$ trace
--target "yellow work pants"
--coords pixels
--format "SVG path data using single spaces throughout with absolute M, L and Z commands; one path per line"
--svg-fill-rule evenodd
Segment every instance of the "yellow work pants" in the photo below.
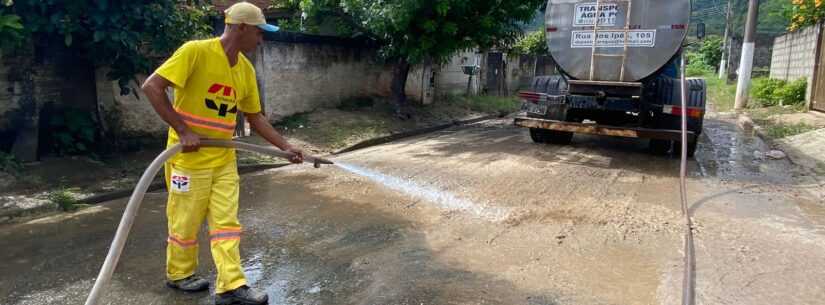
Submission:
M 238 211 L 239 181 L 236 164 L 232 162 L 224 166 L 206 169 L 187 169 L 168 163 L 165 167 L 166 184 L 169 191 L 167 207 L 168 229 L 167 262 L 167 278 L 174 281 L 186 278 L 194 274 L 198 264 L 198 245 L 197 236 L 205 217 L 208 221 L 211 253 L 217 269 L 216 294 L 233 290 L 247 283 L 241 266 L 239 248 L 241 228 L 237 215 Z

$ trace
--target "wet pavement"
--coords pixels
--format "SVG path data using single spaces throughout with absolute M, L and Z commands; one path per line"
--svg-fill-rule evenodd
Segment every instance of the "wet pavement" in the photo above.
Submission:
M 577 135 L 570 146 L 532 144 L 526 132 L 505 119 L 452 129 L 337 156 L 340 167 L 292 166 L 242 177 L 241 216 L 245 234 L 242 244 L 243 266 L 252 285 L 266 290 L 274 304 L 680 304 L 682 269 L 682 224 L 678 190 L 678 159 L 647 154 L 645 141 Z M 697 304 L 822 304 L 825 291 L 825 204 L 821 192 L 823 187 L 787 161 L 754 159 L 753 151 L 768 149 L 759 139 L 741 133 L 729 117 L 709 117 L 696 160 L 689 164 L 688 196 L 695 222 Z M 102 262 L 125 203 L 123 199 L 70 214 L 0 228 L 0 304 L 82 304 Z M 163 286 L 166 235 L 164 193 L 148 194 L 103 304 L 212 304 L 210 293 L 178 294 Z M 202 233 L 200 272 L 212 278 L 215 271 Z

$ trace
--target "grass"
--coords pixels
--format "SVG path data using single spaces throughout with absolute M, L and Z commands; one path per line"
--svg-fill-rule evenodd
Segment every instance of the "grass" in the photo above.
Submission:
M 708 97 L 713 103 L 715 106 L 717 111 L 724 112 L 730 111 L 734 109 L 734 104 L 736 92 L 736 84 L 727 84 L 725 79 L 719 79 L 717 75 L 711 74 L 701 76 L 706 80 Z
M 792 136 L 800 134 L 811 131 L 817 129 L 816 127 L 803 123 L 792 124 L 776 123 L 769 120 L 754 120 L 758 125 L 763 126 L 766 135 L 774 139 L 778 139 Z
M 778 115 L 798 113 L 807 111 L 803 103 L 802 105 L 784 106 L 775 106 L 759 108 L 750 108 L 746 110 L 748 114 L 753 120 L 755 124 L 764 128 L 764 134 L 773 139 L 779 139 L 800 134 L 817 129 L 818 127 L 804 123 L 783 123 L 772 118 Z
M 335 149 L 341 148 L 350 144 L 351 140 L 357 140 L 376 137 L 385 135 L 390 132 L 390 122 L 387 122 L 388 118 L 363 115 L 357 115 L 332 122 L 310 122 L 308 112 L 287 117 L 274 126 L 287 133 L 287 137 L 294 136 Z M 362 108 L 362 104 L 358 104 L 355 108 Z
M 370 108 L 374 106 L 375 102 L 372 98 L 366 97 L 357 97 L 355 98 L 350 98 L 342 101 L 336 108 L 340 110 L 347 111 L 355 111 L 367 108 Z
M 4 152 L 0 152 L 0 171 L 15 175 L 19 174 L 23 168 L 22 164 L 12 155 Z
M 353 138 L 368 139 L 383 136 L 390 133 L 389 125 L 386 121 L 379 119 L 373 120 L 361 120 L 345 122 L 336 126 L 328 128 L 325 132 L 315 135 L 319 140 L 328 144 L 330 148 L 337 149 L 342 148 L 348 145 Z
M 274 126 L 286 130 L 304 128 L 309 126 L 309 113 L 299 113 L 286 117 Z
M 322 150 L 336 150 L 364 140 L 385 136 L 399 131 L 432 126 L 452 121 L 457 118 L 463 118 L 470 112 L 496 114 L 516 112 L 520 106 L 519 100 L 515 97 L 481 96 L 466 97 L 458 95 L 442 96 L 432 104 L 426 105 L 411 103 L 410 110 L 416 119 L 401 121 L 394 116 L 394 107 L 390 101 L 383 101 L 368 97 L 347 99 L 337 106 L 338 114 L 333 118 L 316 117 L 315 114 L 303 113 L 286 117 L 274 125 L 280 131 L 288 138 L 292 137 L 311 144 Z M 243 157 L 241 162 L 258 163 L 262 160 Z
M 817 162 L 816 166 L 815 171 L 817 174 L 825 174 L 825 162 Z
M 450 95 L 443 97 L 442 101 L 448 104 L 461 107 L 475 111 L 489 113 L 497 113 L 501 114 L 514 112 L 518 110 L 521 104 L 519 100 L 515 97 L 489 96 L 471 96 Z
M 803 103 L 802 105 L 784 106 L 759 107 L 755 107 L 747 109 L 748 114 L 755 120 L 768 120 L 771 116 L 778 115 L 798 113 L 807 111 Z
M 47 195 L 47 199 L 54 205 L 58 207 L 64 211 L 72 211 L 77 209 L 79 203 L 71 191 L 67 188 L 62 188 L 51 192 Z
M 792 124 L 777 122 L 771 119 L 772 116 L 784 114 L 789 114 L 803 112 L 807 110 L 804 104 L 789 106 L 784 106 L 761 107 L 756 103 L 751 103 L 746 111 L 757 125 L 763 127 L 766 135 L 771 138 L 776 139 L 792 136 L 811 131 L 817 127 L 803 123 Z M 708 96 L 710 100 L 715 106 L 717 111 L 723 112 L 732 111 L 734 108 L 736 89 L 736 84 L 728 84 L 722 79 L 713 74 L 708 74 L 703 76 L 706 80 L 708 87 Z

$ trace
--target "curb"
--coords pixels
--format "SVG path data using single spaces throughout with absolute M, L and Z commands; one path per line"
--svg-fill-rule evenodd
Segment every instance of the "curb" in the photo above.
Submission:
M 354 151 L 403 139 L 446 129 L 452 127 L 472 124 L 488 120 L 505 117 L 508 114 L 499 114 L 493 115 L 484 116 L 472 119 L 456 121 L 449 123 L 415 130 L 407 131 L 367 140 L 355 144 L 351 146 L 332 153 L 331 155 L 336 155 Z
M 0 224 L 10 223 L 13 219 L 50 212 L 59 212 L 60 209 L 50 204 L 27 209 L 19 208 L 15 208 L 0 212 Z M 81 199 L 77 200 L 77 204 L 82 205 L 94 205 L 113 200 L 130 197 L 134 189 L 132 188 L 127 188 L 94 195 Z M 284 164 L 259 164 L 247 166 L 241 166 L 237 169 L 239 174 L 244 174 L 282 167 L 290 164 L 282 163 Z M 148 186 L 147 193 L 157 191 L 165 188 L 165 181 L 155 181 Z
M 30 216 L 39 215 L 37 216 L 43 215 L 44 216 L 48 213 L 52 213 L 60 211 L 60 209 L 51 203 L 32 208 L 26 209 L 18 208 L 10 209 L 6 211 L 0 212 L 0 225 L 12 223 L 14 222 L 14 220 Z
M 738 114 L 737 126 L 748 132 L 752 132 L 767 144 L 771 148 L 781 150 L 785 155 L 787 160 L 793 165 L 811 170 L 808 167 L 795 160 L 791 153 L 789 153 L 790 149 L 783 144 L 767 135 L 765 132 L 763 127 L 755 123 L 747 113 Z
M 459 120 L 444 124 L 407 131 L 376 138 L 366 140 L 332 153 L 327 156 L 331 156 L 354 151 L 403 139 L 446 129 L 451 127 L 467 125 L 498 118 L 504 117 L 509 114 L 496 114 L 465 120 Z M 16 208 L 0 212 L 0 225 L 14 222 L 14 219 L 28 216 L 37 215 L 42 213 L 59 211 L 59 209 L 49 204 L 29 209 Z M 78 200 L 77 204 L 94 205 L 113 200 L 129 197 L 133 193 L 133 188 L 128 188 L 95 195 Z M 257 172 L 265 170 L 283 167 L 290 165 L 289 163 L 281 163 L 279 164 L 261 164 L 245 166 L 239 166 L 238 171 L 239 175 Z M 161 181 L 155 181 L 148 187 L 147 192 L 152 192 L 165 188 L 165 182 Z

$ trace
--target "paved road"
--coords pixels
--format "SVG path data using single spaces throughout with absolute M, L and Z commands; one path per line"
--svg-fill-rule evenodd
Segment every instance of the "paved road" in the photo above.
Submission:
M 524 130 L 513 127 L 509 120 L 496 120 L 370 148 L 335 157 L 342 167 L 293 166 L 242 177 L 241 216 L 245 234 L 242 244 L 243 265 L 251 282 L 269 292 L 272 304 L 679 304 L 682 272 L 682 232 L 678 188 L 678 159 L 648 155 L 643 141 L 577 135 L 570 147 L 532 144 Z M 787 161 L 755 160 L 752 151 L 766 149 L 760 140 L 740 134 L 729 120 L 719 117 L 709 119 L 696 161 L 690 163 L 689 198 L 696 225 L 697 304 L 822 304 L 825 290 L 825 201 L 806 177 Z M 0 228 L 0 304 L 82 304 L 104 256 L 126 200 L 119 200 L 79 212 Z M 105 302 L 111 304 L 212 304 L 209 293 L 183 295 L 168 290 L 162 285 L 165 239 L 164 192 L 148 195 Z M 214 271 L 205 242 L 201 245 L 201 271 L 211 277 Z

